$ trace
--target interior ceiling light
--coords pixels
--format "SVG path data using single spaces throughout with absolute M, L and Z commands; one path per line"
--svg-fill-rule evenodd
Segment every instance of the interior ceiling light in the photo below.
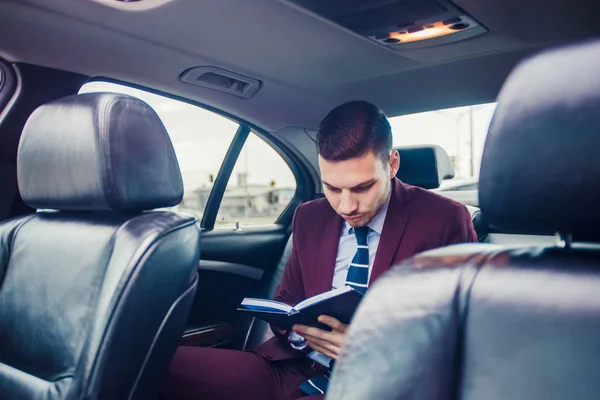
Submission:
M 453 28 L 454 25 L 446 25 L 442 22 L 437 22 L 439 23 L 430 24 L 420 30 L 411 32 L 404 30 L 405 31 L 392 32 L 388 34 L 388 38 L 397 40 L 397 42 L 407 43 L 430 39 L 452 34 L 467 27 L 464 23 L 465 27 L 459 26 L 459 29 Z
M 434 22 L 430 21 L 399 25 L 394 29 L 388 29 L 385 31 L 367 36 L 369 38 L 387 46 L 397 49 L 406 49 L 423 47 L 455 42 L 479 35 L 488 31 L 470 17 L 464 15 L 446 20 Z
M 393 50 L 399 51 L 422 48 L 453 43 L 472 38 L 485 34 L 489 30 L 473 18 L 449 0 L 292 0 L 281 0 L 293 3 L 312 12 L 361 36 Z

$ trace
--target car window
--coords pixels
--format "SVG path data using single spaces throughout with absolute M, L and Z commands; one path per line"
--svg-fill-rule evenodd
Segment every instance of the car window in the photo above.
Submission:
M 237 131 L 239 124 L 218 114 L 190 104 L 152 93 L 122 85 L 106 82 L 91 82 L 86 84 L 81 88 L 80 93 L 99 92 L 113 92 L 126 94 L 134 96 L 149 104 L 156 112 L 162 121 L 170 137 L 178 159 L 184 183 L 184 197 L 182 203 L 171 209 L 194 214 L 200 221 L 203 216 L 207 200 L 226 153 Z
M 496 107 L 496 103 L 478 105 L 439 110 L 390 118 L 390 123 L 392 127 L 395 146 L 433 144 L 439 145 L 448 153 L 455 167 L 455 179 L 443 182 L 442 186 L 464 180 L 470 184 L 470 188 L 478 188 L 473 183 L 473 178 L 478 178 L 484 144 L 492 117 Z M 464 188 L 456 190 L 470 190 Z
M 296 181 L 290 168 L 278 153 L 257 134 L 250 132 L 234 168 L 223 197 L 215 224 L 223 226 L 233 226 L 237 223 L 242 226 L 267 224 L 275 222 L 292 200 L 296 191 Z

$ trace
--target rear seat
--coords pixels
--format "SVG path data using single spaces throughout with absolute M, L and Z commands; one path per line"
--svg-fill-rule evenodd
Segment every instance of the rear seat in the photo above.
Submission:
M 236 333 L 234 339 L 234 346 L 239 349 L 253 349 L 268 339 L 273 336 L 273 334 L 268 324 L 261 320 L 253 318 L 248 322 L 244 319 L 238 322 L 236 329 Z M 261 294 L 264 298 L 272 298 L 283 276 L 284 270 L 292 251 L 293 235 L 290 235 L 280 261 L 270 280 Z M 244 335 L 240 330 L 246 332 Z
M 480 209 L 477 207 L 466 205 L 467 208 L 470 213 L 471 217 L 478 240 L 479 243 L 487 242 L 489 234 L 489 226 L 485 221 Z
M 397 176 L 405 183 L 427 189 L 433 189 L 438 188 L 443 180 L 453 178 L 455 174 L 450 158 L 446 152 L 439 146 L 433 145 L 429 146 L 422 146 L 400 147 L 396 149 L 400 152 L 401 167 Z M 253 319 L 249 323 L 241 322 L 236 336 L 235 347 L 243 349 L 253 349 L 273 335 L 268 325 L 261 320 Z M 292 250 L 292 236 L 290 236 L 281 259 L 271 279 L 266 285 L 261 295 L 271 299 L 282 278 L 285 267 Z M 479 241 L 487 240 L 488 230 L 480 211 L 477 207 L 467 206 L 471 214 Z M 243 335 L 238 331 L 249 326 L 247 334 Z

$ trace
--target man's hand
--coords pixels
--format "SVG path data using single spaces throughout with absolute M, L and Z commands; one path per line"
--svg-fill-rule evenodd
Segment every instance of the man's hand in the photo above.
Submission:
M 307 341 L 308 346 L 315 350 L 320 352 L 333 359 L 337 359 L 344 344 L 346 339 L 346 335 L 349 325 L 341 323 L 340 321 L 332 317 L 323 315 L 318 318 L 318 321 L 332 328 L 331 332 L 325 331 L 317 328 L 300 325 L 294 325 L 292 329 L 295 332 L 303 336 Z

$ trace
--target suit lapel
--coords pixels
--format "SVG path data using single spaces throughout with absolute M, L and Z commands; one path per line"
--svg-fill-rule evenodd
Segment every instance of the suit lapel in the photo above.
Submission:
M 316 282 L 317 287 L 315 293 L 316 294 L 331 290 L 331 286 L 333 279 L 339 244 L 340 236 L 343 224 L 343 218 L 334 212 L 332 212 L 332 215 L 326 219 L 326 223 L 321 240 L 318 262 L 318 278 Z
M 409 194 L 404 185 L 396 178 L 392 182 L 392 193 L 388 210 L 385 220 L 370 278 L 369 285 L 392 266 L 393 259 L 402 240 L 408 223 L 409 217 L 408 208 L 402 206 L 409 201 Z

